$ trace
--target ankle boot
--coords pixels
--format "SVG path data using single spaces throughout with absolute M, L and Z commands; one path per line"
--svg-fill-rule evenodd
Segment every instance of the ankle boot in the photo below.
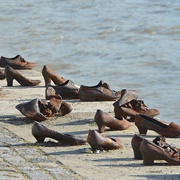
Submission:
M 44 66 L 42 70 L 42 74 L 44 78 L 45 83 L 45 87 L 46 87 L 50 85 L 51 85 L 51 80 L 53 81 L 55 85 L 60 85 L 66 82 L 68 80 L 63 78 L 64 77 L 61 77 L 45 65 Z
M 163 160 L 167 161 L 170 165 L 180 165 L 180 151 L 176 149 L 171 147 L 172 146 L 168 146 L 162 147 L 157 145 L 145 139 L 144 138 L 141 144 L 140 149 L 143 159 L 143 164 L 146 165 L 152 165 L 154 164 L 154 160 Z
M 91 130 L 89 130 L 88 137 L 87 136 L 87 141 L 90 145 L 92 149 L 93 152 L 96 152 L 98 150 L 102 151 L 104 150 L 108 151 L 109 150 L 121 149 L 122 148 L 122 144 L 120 139 L 118 138 L 110 138 L 100 135 L 97 131 Z
M 110 127 L 111 130 L 124 130 L 130 127 L 130 122 L 123 118 L 124 117 L 118 118 L 116 118 L 107 113 L 103 111 L 98 109 L 95 115 L 94 120 L 96 123 L 98 127 L 99 133 L 103 133 L 106 126 L 109 127 Z
M 58 141 L 60 144 L 65 145 L 82 145 L 86 144 L 86 140 L 83 137 L 71 135 L 69 134 L 60 133 L 56 131 L 48 129 L 48 128 L 41 124 L 36 121 L 33 123 L 32 130 L 32 135 L 34 136 L 38 143 L 43 143 L 46 137 L 47 138 L 51 138 Z
M 148 129 L 154 131 L 163 136 L 170 137 L 178 137 L 180 134 L 180 125 L 176 124 L 177 123 L 172 122 L 168 125 L 154 118 L 141 114 L 135 116 L 135 125 L 136 125 L 138 129 L 140 134 L 146 134 Z
M 27 78 L 20 74 L 20 73 L 9 66 L 6 66 L 5 71 L 5 73 L 7 81 L 7 86 L 13 86 L 13 82 L 14 78 L 21 86 L 35 86 L 39 84 L 40 83 L 42 82 L 39 80 L 32 80 Z

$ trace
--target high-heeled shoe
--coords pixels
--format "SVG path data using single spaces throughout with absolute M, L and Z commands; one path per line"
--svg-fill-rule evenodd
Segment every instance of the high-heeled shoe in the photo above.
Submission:
M 79 90 L 79 89 L 71 80 L 67 80 L 66 82 L 60 85 L 55 85 L 57 86 L 50 85 L 46 88 L 45 93 L 46 100 L 47 99 L 49 99 L 52 95 L 56 94 L 60 94 L 63 99 L 79 99 L 79 94 L 78 96 Z
M 124 117 L 119 118 L 119 119 L 112 116 L 106 112 L 102 111 L 103 110 L 98 109 L 96 112 L 94 119 L 94 120 L 96 123 L 97 124 L 99 133 L 103 133 L 106 126 L 109 127 L 110 127 L 111 130 L 124 130 L 129 128 L 130 126 L 130 122 L 123 118 Z
M 144 138 L 140 146 L 140 150 L 143 158 L 143 164 L 146 165 L 153 165 L 155 160 L 163 160 L 167 161 L 170 165 L 180 165 L 180 151 L 177 149 L 169 145 L 163 146 L 156 145 L 156 144 L 145 139 Z
M 41 83 L 41 81 L 39 80 L 32 80 L 25 77 L 17 71 L 9 66 L 6 66 L 5 69 L 5 74 L 7 82 L 7 86 L 13 86 L 13 82 L 14 78 L 21 86 L 35 86 Z
M 60 133 L 56 131 L 50 129 L 41 124 L 36 121 L 33 123 L 32 130 L 32 135 L 34 136 L 38 143 L 43 143 L 46 137 L 47 138 L 51 138 L 58 141 L 60 144 L 65 145 L 83 145 L 87 143 L 86 139 L 80 136 L 76 136 L 68 134 L 62 133 Z
M 100 135 L 97 131 L 93 130 L 89 130 L 88 137 L 87 136 L 87 141 L 90 145 L 92 149 L 93 152 L 96 152 L 98 150 L 102 151 L 104 150 L 109 151 L 107 150 L 112 150 L 121 149 L 123 147 L 121 142 L 120 138 L 110 138 Z
M 31 69 L 37 66 L 37 64 L 35 63 L 26 61 L 21 55 L 18 55 L 12 58 L 8 58 L 3 56 L 1 56 L 0 61 L 0 66 L 2 67 L 6 67 L 8 65 L 15 69 Z
M 129 117 L 134 118 L 136 114 L 144 114 L 152 117 L 156 116 L 160 113 L 159 110 L 155 109 L 150 109 L 143 103 L 145 102 L 141 100 L 137 100 L 135 96 L 131 93 L 126 90 L 122 92 L 122 97 L 117 101 L 113 104 L 114 108 L 115 117 L 121 117 L 122 115 L 126 120 L 128 116 Z
M 45 65 L 44 66 L 42 70 L 42 74 L 44 78 L 45 83 L 45 87 L 49 86 L 50 84 L 51 86 L 51 80 L 53 81 L 55 85 L 60 85 L 66 82 L 68 80 L 64 78 L 62 77 L 61 77 L 48 67 Z
M 180 125 L 176 124 L 177 123 L 172 122 L 168 125 L 163 122 L 160 121 L 156 119 L 142 114 L 139 114 L 135 116 L 135 125 L 136 125 L 138 129 L 140 134 L 146 134 L 148 130 L 150 130 L 154 131 L 163 136 L 170 137 L 178 137 L 180 134 Z

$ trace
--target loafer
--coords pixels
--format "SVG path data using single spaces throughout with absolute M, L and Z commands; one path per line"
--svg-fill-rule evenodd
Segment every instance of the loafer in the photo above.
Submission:
M 35 63 L 26 61 L 21 55 L 17 55 L 17 56 L 10 58 L 2 56 L 1 55 L 0 62 L 0 66 L 2 67 L 6 67 L 8 65 L 12 67 L 14 69 L 31 69 L 37 66 L 37 64 Z
M 102 81 L 100 81 L 97 85 L 93 86 L 89 86 L 81 85 L 79 91 L 79 98 L 84 101 L 114 101 L 120 98 L 121 96 L 121 91 L 117 91 L 111 90 L 109 85 L 106 83 Z
M 148 130 L 150 130 L 154 131 L 163 136 L 170 137 L 178 137 L 180 134 L 180 125 L 173 122 L 172 122 L 169 124 L 167 124 L 152 117 L 141 114 L 139 114 L 135 116 L 135 125 L 136 125 L 138 129 L 140 134 L 146 134 Z
M 96 112 L 94 119 L 94 120 L 96 123 L 97 124 L 99 133 L 103 133 L 105 128 L 105 127 L 109 127 L 112 130 L 124 130 L 129 128 L 130 126 L 130 122 L 123 118 L 123 117 L 118 119 L 112 116 L 106 112 L 102 111 L 103 110 L 98 109 Z
M 170 164 L 171 165 L 180 165 L 180 151 L 177 149 L 171 146 L 166 144 L 165 146 L 161 146 L 149 141 L 145 139 L 144 138 L 141 144 L 140 149 L 143 159 L 143 164 L 146 165 L 153 165 L 155 160 L 164 160 Z

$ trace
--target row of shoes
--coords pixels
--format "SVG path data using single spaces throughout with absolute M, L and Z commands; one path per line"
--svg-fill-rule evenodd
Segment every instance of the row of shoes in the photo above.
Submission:
M 93 152 L 108 150 L 120 149 L 123 147 L 120 138 L 108 137 L 102 135 L 105 131 L 106 127 L 110 128 L 110 130 L 126 130 L 131 126 L 130 122 L 134 122 L 138 129 L 140 134 L 146 135 L 147 130 L 152 130 L 165 137 L 176 137 L 180 136 L 180 125 L 173 122 L 166 124 L 155 118 L 160 112 L 156 109 L 147 107 L 143 100 L 139 100 L 137 91 L 124 89 L 117 91 L 111 90 L 110 86 L 105 82 L 101 81 L 95 86 L 76 85 L 73 81 L 61 77 L 48 67 L 44 65 L 42 72 L 45 84 L 45 99 L 33 99 L 28 102 L 18 104 L 16 107 L 23 115 L 34 120 L 32 129 L 32 133 L 38 143 L 42 143 L 46 137 L 52 138 L 64 145 L 79 145 L 89 143 Z M 57 132 L 49 129 L 38 122 L 50 119 L 55 116 L 63 116 L 71 112 L 73 109 L 69 103 L 65 101 L 67 99 L 79 99 L 83 101 L 113 101 L 114 112 L 114 116 L 110 115 L 110 114 L 99 109 L 95 112 L 94 120 L 98 127 L 98 131 L 90 129 L 86 139 L 79 136 L 74 136 Z M 15 79 L 22 86 L 35 86 L 40 84 L 41 80 L 32 80 L 25 77 L 16 70 L 14 69 L 31 69 L 35 66 L 28 62 L 19 55 L 13 58 L 0 58 L 0 66 L 5 67 L 4 76 L 7 81 L 7 86 L 13 86 L 13 80 Z M 168 149 L 165 148 L 167 145 L 162 147 L 160 144 L 154 144 L 145 139 L 143 139 L 140 144 L 142 144 L 142 149 L 140 145 L 139 146 L 139 152 L 141 153 L 144 160 L 143 164 L 149 164 L 160 157 L 173 165 L 180 164 L 179 149 L 173 155 L 174 161 L 166 159 L 169 157 L 170 149 L 172 152 L 172 147 L 168 145 Z M 147 159 L 148 155 L 146 151 L 151 154 L 151 150 L 144 150 L 145 148 L 154 146 L 153 145 L 160 146 L 155 148 L 151 148 L 152 151 L 161 151 L 157 148 L 162 148 L 164 149 L 163 153 L 167 153 L 163 157 L 162 153 L 154 153 L 152 159 Z M 133 145 L 138 143 L 139 141 L 133 140 L 141 137 L 136 135 L 132 138 L 132 149 L 137 152 L 137 148 Z M 51 86 L 51 80 L 55 84 Z M 147 146 L 147 142 L 152 146 Z M 146 146 L 143 142 L 146 142 Z M 1 74 L 3 75 L 3 70 Z

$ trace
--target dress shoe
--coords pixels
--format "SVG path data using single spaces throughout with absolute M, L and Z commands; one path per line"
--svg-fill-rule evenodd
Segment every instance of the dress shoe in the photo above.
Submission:
M 146 165 L 152 165 L 154 164 L 154 160 L 164 160 L 170 164 L 171 165 L 180 165 L 180 151 L 177 149 L 171 146 L 166 144 L 166 146 L 156 145 L 156 144 L 145 139 L 144 138 L 140 146 L 140 150 L 143 158 L 143 164 Z
M 45 65 L 44 66 L 42 70 L 42 74 L 45 82 L 45 86 L 48 87 L 50 84 L 51 86 L 51 80 L 53 81 L 55 85 L 59 85 L 63 84 L 68 80 L 66 79 L 62 77 L 61 77 L 48 67 Z
M 177 123 L 171 122 L 168 126 L 167 124 L 156 119 L 149 116 L 143 115 L 144 114 L 139 114 L 135 116 L 135 125 L 136 125 L 138 129 L 140 134 L 146 134 L 148 129 L 156 132 L 161 135 L 168 137 L 178 137 L 180 134 L 180 125 L 176 124 Z
M 93 152 L 96 152 L 98 150 L 102 151 L 104 150 L 109 151 L 107 150 L 112 150 L 121 149 L 122 148 L 122 144 L 120 138 L 110 138 L 100 135 L 97 131 L 93 130 L 89 130 L 88 137 L 87 136 L 87 141 L 90 145 L 92 149 Z
M 98 109 L 96 112 L 94 119 L 94 120 L 96 123 L 98 127 L 99 133 L 103 133 L 106 126 L 109 127 L 110 127 L 111 130 L 124 130 L 130 127 L 130 122 L 123 118 L 124 117 L 119 118 L 119 119 L 112 116 L 106 112 L 102 111 L 103 110 Z
M 71 112 L 72 110 L 71 106 L 66 102 L 65 103 L 63 102 L 61 97 L 59 95 L 59 99 L 58 97 L 52 97 L 50 100 L 50 101 L 39 99 L 37 98 L 27 102 L 18 104 L 16 107 L 21 113 L 27 117 L 37 121 L 43 121 L 49 119 L 50 119 L 54 116 L 63 116 Z
M 32 135 L 34 136 L 38 143 L 43 143 L 46 137 L 47 138 L 51 138 L 59 142 L 60 144 L 65 145 L 82 145 L 86 144 L 87 140 L 80 136 L 69 135 L 71 134 L 60 133 L 56 131 L 49 129 L 43 125 L 36 121 L 33 123 L 32 130 Z
M 140 149 L 141 144 L 144 138 L 136 134 L 135 134 L 132 139 L 131 141 L 131 145 L 133 150 L 134 155 L 134 159 L 141 160 L 143 159 Z M 166 140 L 164 136 L 157 136 L 153 141 L 153 143 L 158 144 L 156 145 L 164 146 L 166 143 L 167 145 Z
M 37 64 L 35 63 L 26 61 L 22 56 L 18 55 L 12 58 L 8 58 L 3 56 L 1 56 L 0 61 L 0 66 L 2 67 L 6 67 L 8 65 L 15 69 L 31 69 L 37 66 Z
M 155 109 L 150 109 L 143 103 L 145 102 L 141 100 L 137 100 L 135 96 L 131 93 L 126 90 L 122 92 L 122 95 L 120 99 L 113 104 L 114 108 L 115 117 L 121 117 L 121 116 L 125 118 L 129 117 L 134 118 L 136 114 L 144 114 L 153 117 L 158 115 L 159 114 L 159 110 Z
M 21 86 L 35 86 L 39 84 L 40 83 L 42 82 L 39 80 L 32 80 L 28 78 L 25 77 L 17 71 L 9 66 L 6 66 L 5 70 L 5 74 L 7 82 L 7 86 L 13 86 L 13 82 L 14 78 Z
M 45 93 L 46 100 L 47 99 L 49 99 L 52 95 L 53 94 L 60 94 L 60 96 L 64 99 L 77 99 L 79 98 L 78 94 L 79 90 L 79 88 L 77 88 L 75 84 L 70 80 L 67 80 L 66 82 L 60 85 L 55 85 L 57 86 L 50 85 L 46 88 Z
M 2 80 L 6 78 L 4 71 L 5 70 L 1 68 L 0 71 L 0 80 Z
M 117 91 L 111 90 L 109 85 L 106 83 L 102 81 L 100 81 L 97 85 L 93 86 L 87 86 L 81 85 L 79 91 L 79 98 L 84 101 L 113 101 L 119 99 L 121 95 L 121 91 Z

